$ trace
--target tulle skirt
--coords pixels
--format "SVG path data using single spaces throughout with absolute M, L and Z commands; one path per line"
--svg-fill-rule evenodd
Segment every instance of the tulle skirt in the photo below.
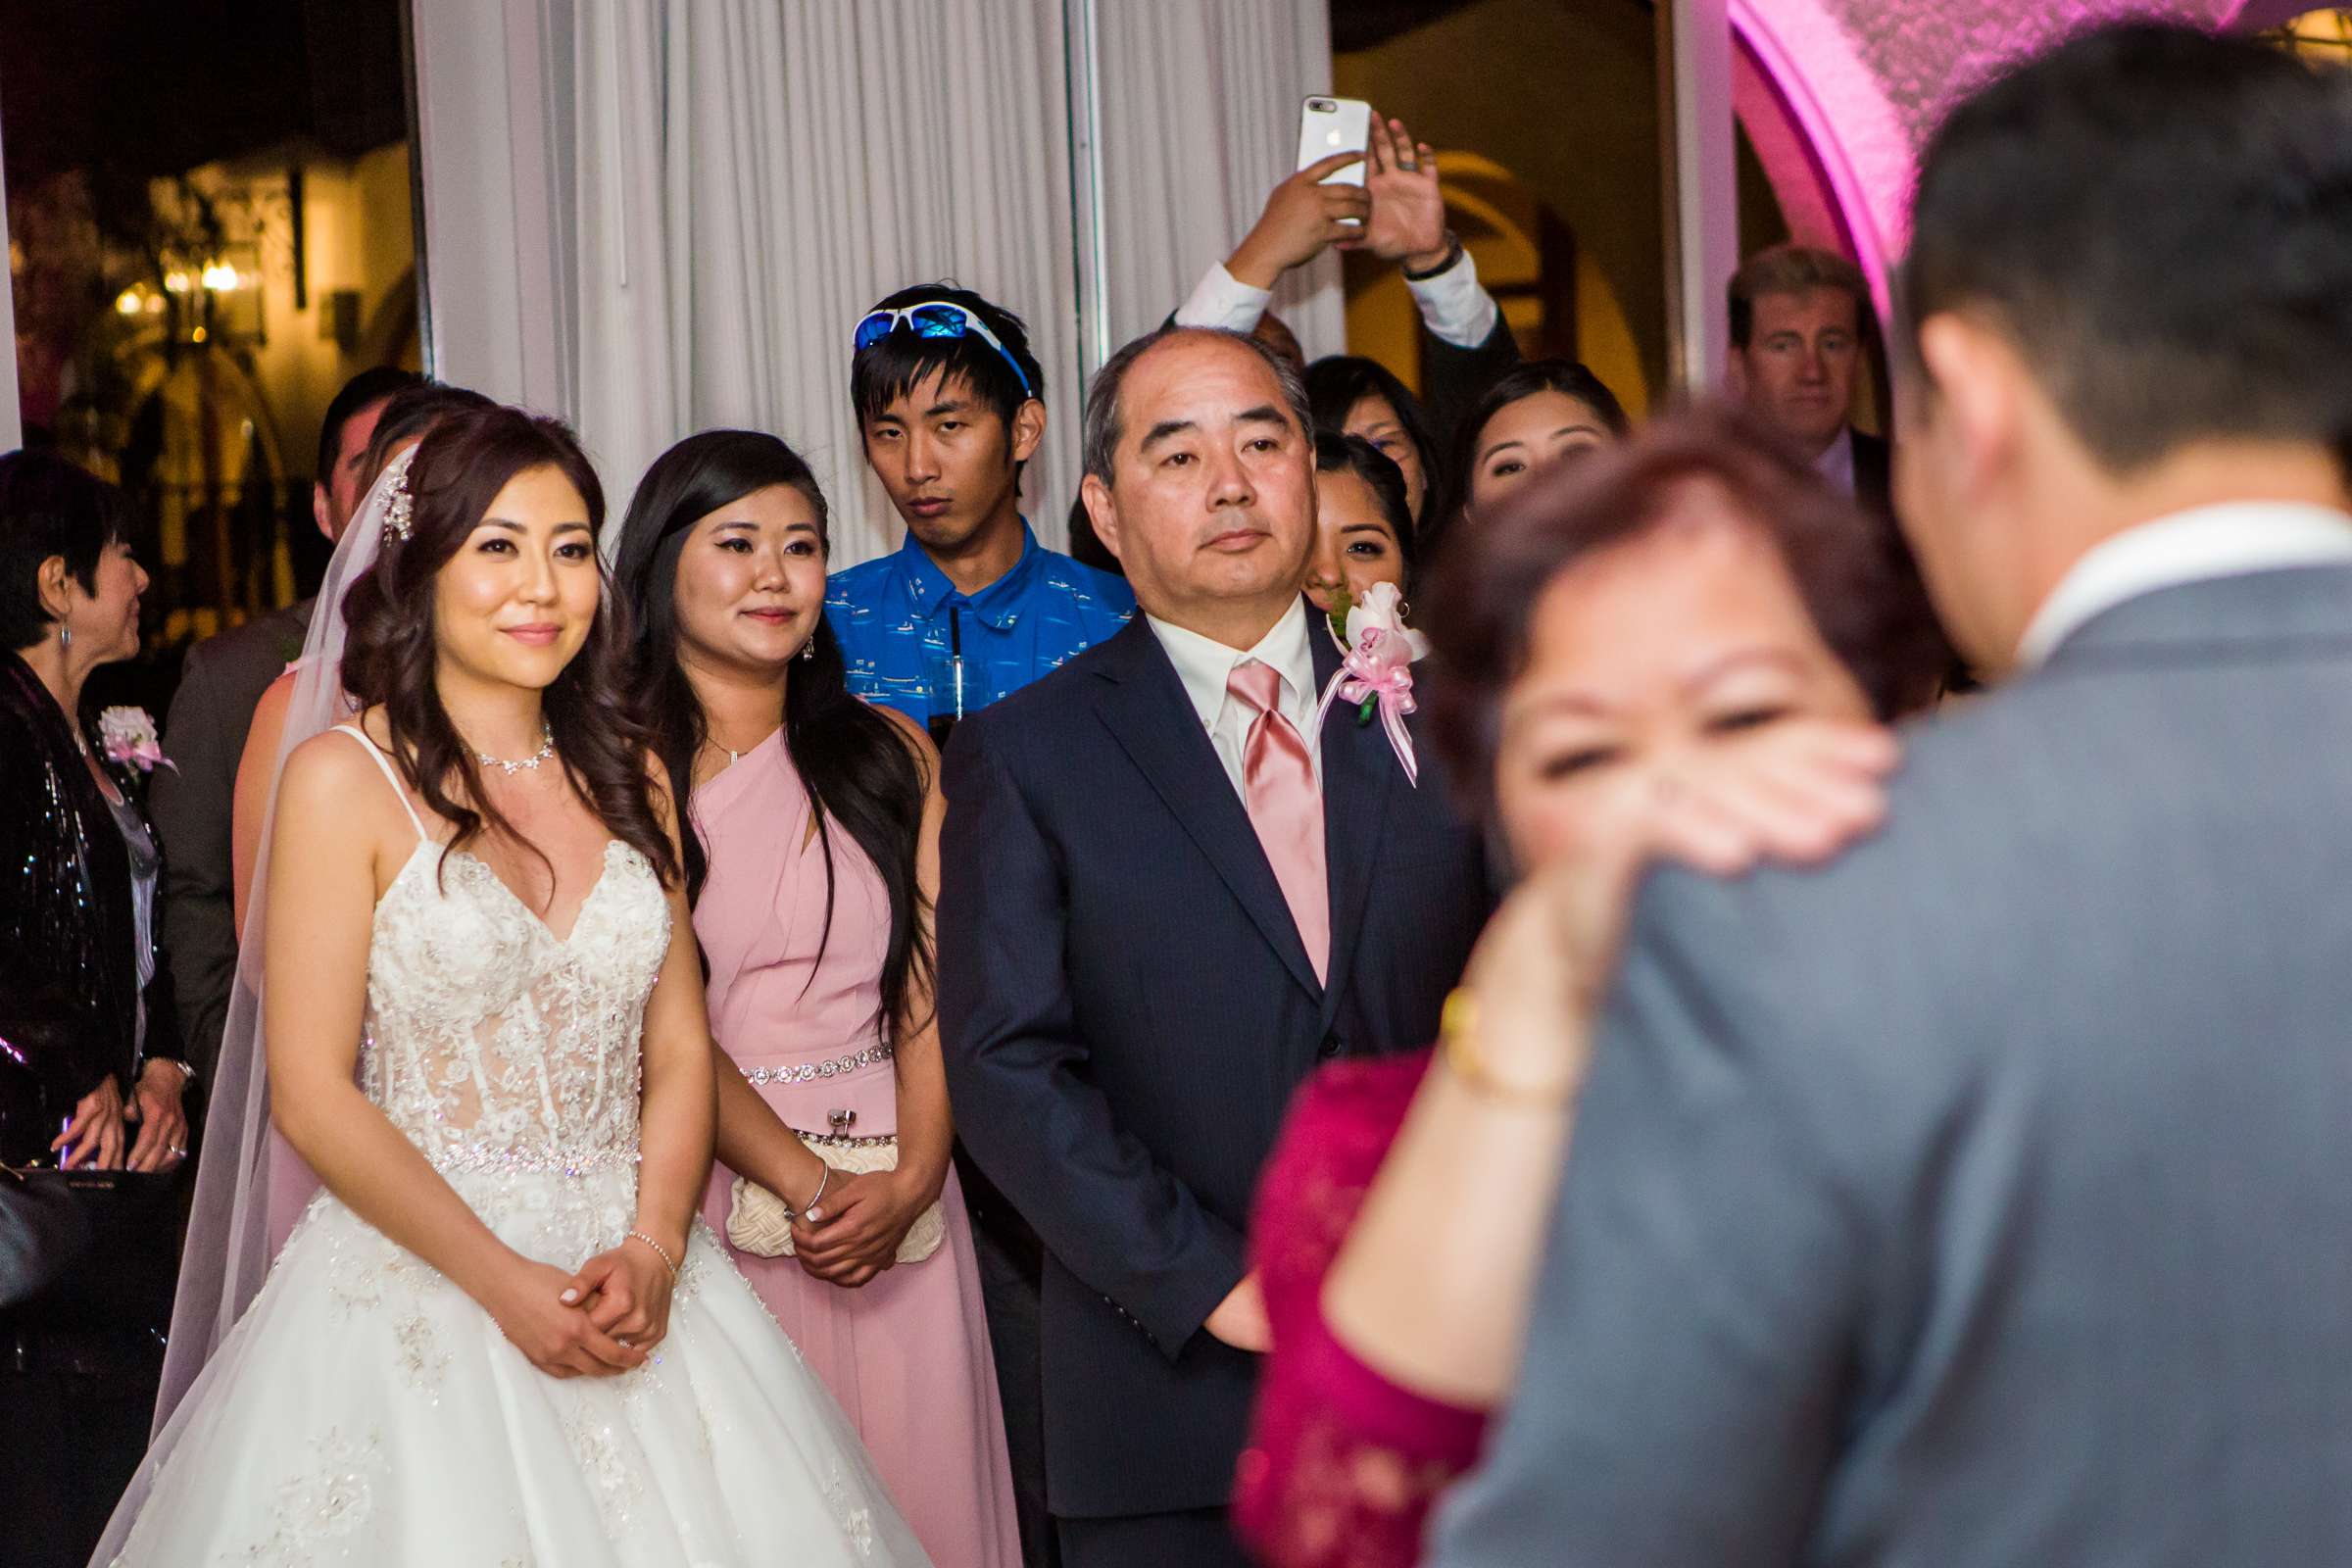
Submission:
M 684 1259 L 667 1337 L 645 1367 L 616 1377 L 559 1380 L 540 1373 L 508 1342 L 486 1312 L 435 1271 L 322 1193 L 305 1214 L 253 1305 L 163 1434 L 117 1515 L 95 1562 L 130 1566 L 251 1563 L 583 1568 L 927 1563 L 838 1407 L 699 1221 Z M 566 1271 L 624 1236 L 634 1213 L 634 1171 L 586 1176 L 483 1174 L 453 1182 L 506 1242 Z

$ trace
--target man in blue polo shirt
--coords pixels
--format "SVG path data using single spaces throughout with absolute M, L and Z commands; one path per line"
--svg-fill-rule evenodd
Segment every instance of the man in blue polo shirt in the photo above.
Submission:
M 1019 511 L 1018 478 L 1047 426 L 1042 374 L 1018 318 L 969 291 L 935 285 L 901 290 L 880 302 L 855 329 L 851 386 L 865 454 L 907 530 L 898 553 L 833 574 L 827 615 L 845 654 L 851 690 L 927 723 L 942 741 L 955 719 L 1017 689 L 1117 631 L 1133 613 L 1135 600 L 1124 581 L 1041 546 Z
M 1019 476 L 1047 427 L 1042 374 L 1018 318 L 969 291 L 933 285 L 902 290 L 877 304 L 856 327 L 850 386 L 866 456 L 908 531 L 899 552 L 833 574 L 827 596 L 827 618 L 843 649 L 852 692 L 924 721 L 943 745 L 956 718 L 1025 685 L 1120 630 L 1136 607 L 1126 581 L 1041 546 L 1019 511 Z M 1036 1236 L 959 1151 L 957 1161 L 970 1213 L 1003 1406 L 1026 1565 L 1051 1568 L 1055 1544 L 1045 1498 L 1038 1316 L 1042 1253 Z

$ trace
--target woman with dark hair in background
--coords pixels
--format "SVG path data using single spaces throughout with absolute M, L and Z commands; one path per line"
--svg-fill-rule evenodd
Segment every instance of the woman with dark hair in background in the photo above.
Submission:
M 115 709 L 102 717 L 94 747 L 81 714 L 83 684 L 97 666 L 133 658 L 140 648 L 139 602 L 148 580 L 128 546 L 128 507 L 119 491 L 52 454 L 19 452 L 0 458 L 0 1163 L 113 1172 L 118 1191 L 53 1196 L 78 1209 L 95 1248 L 81 1267 L 0 1316 L 0 1504 L 11 1564 L 81 1563 L 139 1458 L 161 1367 L 159 1331 L 169 1315 L 177 1217 L 162 1175 L 124 1183 L 119 1173 L 175 1173 L 187 1154 L 186 1083 L 155 915 L 161 858 L 136 797 L 159 757 L 151 723 L 134 736 Z
M 1584 365 L 1562 359 L 1543 359 L 1522 364 L 1492 382 L 1459 425 L 1447 472 L 1451 483 L 1440 526 L 1473 522 L 1492 514 L 1504 498 L 1541 471 L 1623 441 L 1631 426 L 1617 396 Z
M 382 553 L 340 602 L 322 602 L 305 680 L 357 698 L 353 720 L 299 740 L 282 768 L 253 913 L 265 948 L 263 1001 L 270 1117 L 322 1182 L 261 1290 L 160 1436 L 100 1550 L 112 1568 L 238 1560 L 628 1565 L 925 1562 L 839 1411 L 693 1217 L 710 1160 L 711 1052 L 671 808 L 622 699 L 620 646 L 595 549 L 602 495 L 589 462 L 563 426 L 508 408 L 451 417 L 388 469 L 352 526 L 373 530 Z
M 1447 493 L 1442 458 L 1418 400 L 1393 373 L 1375 361 L 1357 356 L 1327 356 L 1306 368 L 1305 382 L 1316 428 L 1361 437 L 1397 466 L 1404 486 L 1407 510 L 1416 531 L 1431 523 L 1430 503 Z
M 841 648 L 824 613 L 829 511 L 808 464 L 772 434 L 719 429 L 689 437 L 655 462 L 639 484 L 618 540 L 615 580 L 635 622 L 633 685 L 672 797 L 688 804 L 683 848 L 685 891 L 707 962 L 708 1006 L 718 1048 L 718 1160 L 702 1208 L 733 1246 L 732 1257 L 855 1422 L 918 1537 L 938 1562 L 1012 1568 L 1020 1559 L 1008 1462 L 968 1219 L 950 1159 L 952 1126 L 932 998 L 932 910 L 941 811 L 937 752 L 918 721 L 850 695 Z
M 1404 479 L 1397 466 L 1364 437 L 1318 428 L 1315 435 L 1317 540 L 1305 585 L 1306 598 L 1327 615 L 1342 616 L 1376 583 L 1388 583 L 1408 594 L 1415 558 L 1415 536 Z
M 1770 439 L 1734 415 L 1700 410 L 1659 421 L 1619 451 L 1535 481 L 1450 549 L 1430 586 L 1429 731 L 1469 809 L 1533 883 L 1508 900 L 1482 938 L 1437 1052 L 1332 1064 L 1303 1089 L 1262 1181 L 1251 1242 L 1276 1345 L 1260 1384 L 1254 1446 L 1243 1458 L 1236 1516 L 1266 1561 L 1282 1568 L 1401 1568 L 1417 1559 L 1429 1507 L 1477 1453 L 1489 1413 L 1507 1394 L 1590 1034 L 1590 1006 L 1606 989 L 1616 930 L 1641 863 L 1661 855 L 1728 874 L 1763 858 L 1817 860 L 1875 824 L 1894 744 L 1881 725 L 1933 696 L 1942 645 L 1922 593 L 1892 569 L 1868 519 Z M 1532 951 L 1555 973 L 1561 949 L 1575 956 L 1577 994 L 1520 979 Z

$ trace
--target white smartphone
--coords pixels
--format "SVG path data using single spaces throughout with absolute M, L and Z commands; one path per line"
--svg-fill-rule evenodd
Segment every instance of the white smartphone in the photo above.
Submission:
M 1368 153 L 1371 106 L 1364 100 L 1310 96 L 1302 104 L 1297 169 L 1302 170 L 1327 157 L 1344 151 Z M 1327 176 L 1320 183 L 1344 183 L 1361 186 L 1366 182 L 1367 164 L 1360 161 Z

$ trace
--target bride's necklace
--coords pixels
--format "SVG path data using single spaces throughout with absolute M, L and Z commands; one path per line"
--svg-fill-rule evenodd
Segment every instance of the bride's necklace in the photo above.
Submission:
M 510 777 L 519 771 L 534 770 L 555 755 L 556 747 L 551 725 L 543 718 L 543 744 L 535 753 L 524 759 L 512 760 L 498 758 L 476 751 L 475 756 L 478 764 L 484 767 L 499 767 Z

